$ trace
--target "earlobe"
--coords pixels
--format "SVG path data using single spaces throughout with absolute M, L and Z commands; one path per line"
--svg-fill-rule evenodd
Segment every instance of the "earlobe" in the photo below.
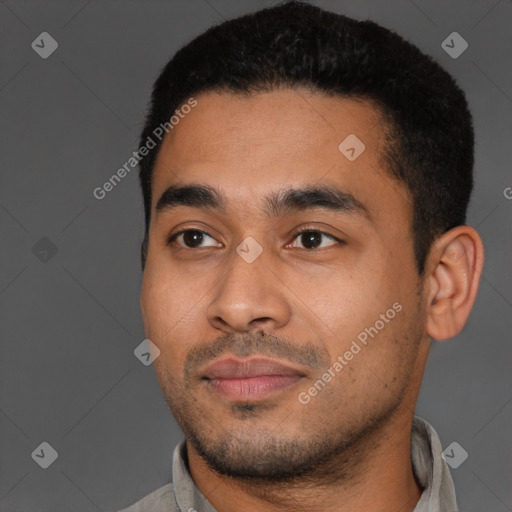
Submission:
M 469 226 L 459 226 L 447 232 L 437 239 L 429 255 L 431 271 L 427 278 L 427 310 L 426 329 L 429 336 L 438 340 L 442 340 L 454 337 L 463 329 L 474 303 L 483 266 L 484 256 L 483 244 L 480 237 L 475 229 Z

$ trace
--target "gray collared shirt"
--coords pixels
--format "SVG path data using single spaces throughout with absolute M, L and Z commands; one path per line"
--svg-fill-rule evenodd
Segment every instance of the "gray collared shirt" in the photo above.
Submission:
M 411 442 L 411 453 L 413 469 L 418 481 L 424 489 L 420 499 L 413 512 L 458 512 L 453 482 L 447 465 L 442 456 L 442 447 L 437 434 L 431 425 L 419 417 L 413 419 Z M 119 512 L 217 512 L 200 492 L 195 485 L 186 466 L 184 456 L 185 444 L 183 440 L 175 449 L 173 458 L 172 475 L 173 482 L 158 489 L 133 505 Z

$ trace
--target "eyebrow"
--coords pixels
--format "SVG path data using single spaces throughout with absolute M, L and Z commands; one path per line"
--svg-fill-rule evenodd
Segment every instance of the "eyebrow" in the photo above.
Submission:
M 357 214 L 364 217 L 371 222 L 373 219 L 367 207 L 348 192 L 332 186 L 305 186 L 303 187 L 292 187 L 273 192 L 265 198 L 266 212 L 269 216 L 275 217 L 302 211 L 319 208 L 330 211 Z M 158 213 L 181 206 L 214 210 L 225 214 L 227 201 L 221 192 L 210 186 L 195 184 L 188 184 L 184 185 L 173 185 L 167 188 L 160 197 L 156 205 L 156 212 Z

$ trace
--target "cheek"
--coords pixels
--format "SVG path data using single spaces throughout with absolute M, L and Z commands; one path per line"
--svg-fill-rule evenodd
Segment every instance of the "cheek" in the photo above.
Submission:
M 369 353 L 363 359 L 374 356 L 385 360 L 400 351 L 400 339 L 409 329 L 411 311 L 406 312 L 401 290 L 383 271 L 375 272 L 362 271 L 349 276 L 341 276 L 337 279 L 332 279 L 321 293 L 314 296 L 314 308 L 322 322 L 329 327 L 329 350 L 332 360 L 350 350 L 353 342 L 359 343 L 362 351 Z M 367 350 L 371 344 L 373 350 Z M 358 350 L 356 345 L 354 351 Z
M 377 320 L 379 313 L 383 312 L 393 304 L 392 295 L 389 290 L 385 288 L 386 284 L 379 275 L 371 275 L 366 271 L 361 270 L 348 273 L 340 273 L 333 276 L 320 287 L 309 286 L 306 296 L 306 303 L 317 313 L 319 318 L 329 327 L 332 333 L 341 334 L 340 339 L 346 339 Z
M 341 405 L 349 410 L 358 410 L 362 413 L 376 409 L 381 405 L 398 401 L 409 384 L 412 372 L 415 367 L 421 338 L 421 332 L 415 312 L 396 301 L 390 308 L 379 308 L 367 313 L 364 320 L 349 319 L 347 330 L 339 329 L 340 336 L 333 339 L 330 349 L 332 362 L 341 360 L 342 368 L 332 389 L 332 395 L 324 397 L 332 403 L 333 408 Z M 336 405 L 337 396 L 343 397 L 341 404 Z M 340 390 L 339 395 L 334 390 Z
M 206 305 L 205 287 L 200 285 L 183 275 L 179 275 L 169 269 L 162 270 L 153 265 L 148 265 L 144 273 L 141 291 L 141 306 L 146 336 L 157 345 L 161 352 L 160 356 L 155 362 L 155 369 L 159 375 L 168 372 L 175 374 L 181 370 L 186 354 L 202 334 L 198 330 L 204 323 L 204 312 Z
M 146 332 L 150 331 L 156 334 L 159 338 L 166 337 L 170 330 L 174 330 L 182 324 L 186 324 L 189 318 L 196 317 L 201 309 L 201 302 L 205 292 L 205 286 L 197 286 L 197 281 L 189 279 L 185 276 L 162 266 L 151 265 L 146 267 L 143 279 L 141 293 L 141 308 L 143 312 Z

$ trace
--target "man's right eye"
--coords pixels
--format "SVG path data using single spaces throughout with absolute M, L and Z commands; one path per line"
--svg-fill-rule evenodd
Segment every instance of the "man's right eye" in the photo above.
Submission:
M 216 247 L 221 247 L 222 245 L 204 231 L 193 229 L 186 229 L 188 230 L 183 230 L 171 236 L 168 243 L 172 243 L 175 242 L 182 247 L 189 248 Z

